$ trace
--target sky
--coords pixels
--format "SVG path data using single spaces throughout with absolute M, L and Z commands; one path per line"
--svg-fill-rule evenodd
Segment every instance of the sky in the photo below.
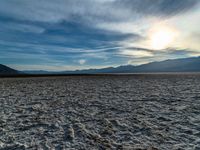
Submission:
M 130 65 L 138 65 L 154 61 L 159 61 L 171 59 L 200 56 L 200 0 L 31 0 L 0 0 L 0 64 L 4 64 L 19 70 L 47 70 L 51 71 L 70 70 L 93 68 L 102 68 L 111 66 Z

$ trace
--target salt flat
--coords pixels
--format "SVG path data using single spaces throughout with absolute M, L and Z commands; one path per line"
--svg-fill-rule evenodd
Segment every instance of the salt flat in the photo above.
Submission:
M 87 76 L 50 77 L 26 78 L 8 78 L 0 79 L 0 150 L 44 149 L 54 149 L 58 150 L 65 149 L 84 149 L 89 150 L 102 149 L 123 149 L 127 150 L 142 149 L 161 149 L 165 150 L 174 149 L 200 150 L 200 74 L 183 74 L 163 75 L 159 74 L 155 75 L 151 75 Z

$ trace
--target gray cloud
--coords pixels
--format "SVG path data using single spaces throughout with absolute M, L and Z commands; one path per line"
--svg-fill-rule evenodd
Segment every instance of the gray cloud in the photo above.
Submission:
M 197 4 L 200 0 L 100 0 L 55 0 L 38 0 L 34 1 L 20 0 L 21 1 L 15 0 L 1 0 L 0 10 L 0 14 L 6 16 L 13 17 L 18 19 L 35 21 L 46 22 L 58 22 L 64 20 L 72 20 L 86 22 L 84 23 L 91 22 L 96 23 L 103 22 L 122 21 L 126 20 L 135 19 L 142 15 L 167 16 L 176 14 L 190 9 Z
M 87 21 L 91 20 L 94 22 L 98 20 L 103 20 L 101 21 L 110 20 L 117 20 L 124 17 L 122 13 L 121 15 L 121 10 L 114 10 L 113 3 L 112 1 L 104 1 L 104 2 L 96 0 L 43 0 L 33 1 L 21 0 L 20 2 L 17 0 L 3 0 L 1 1 L 0 10 L 1 14 L 8 16 L 10 16 L 18 19 L 35 21 L 48 22 L 58 22 L 64 20 L 83 20 Z
M 155 50 L 146 48 L 138 47 L 119 47 L 118 50 L 118 54 L 124 56 L 124 57 L 137 58 L 141 58 L 152 59 L 157 58 L 154 61 L 160 57 L 167 58 L 165 57 L 171 58 L 169 57 L 174 57 L 174 58 L 178 56 L 185 57 L 193 56 L 198 55 L 200 54 L 200 52 L 194 51 L 196 50 L 188 49 L 181 49 L 173 47 L 172 48 L 168 48 L 160 50 Z M 135 57 L 139 51 L 139 57 Z M 144 55 L 141 54 L 144 53 Z
M 199 4 L 199 0 L 117 0 L 115 3 L 121 7 L 124 7 L 129 9 L 134 13 L 139 13 L 145 15 L 166 16 L 173 15 L 174 15 L 181 12 L 186 11 L 193 8 L 198 2 Z

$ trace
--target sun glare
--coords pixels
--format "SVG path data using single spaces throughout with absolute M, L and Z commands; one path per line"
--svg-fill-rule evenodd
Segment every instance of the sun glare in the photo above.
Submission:
M 162 49 L 166 49 L 164 48 L 170 47 L 170 46 L 173 42 L 174 41 L 176 36 L 176 32 L 175 30 L 170 28 L 171 27 L 160 26 L 156 26 L 158 27 L 155 27 L 151 30 L 150 35 L 150 44 L 152 48 L 157 50 Z

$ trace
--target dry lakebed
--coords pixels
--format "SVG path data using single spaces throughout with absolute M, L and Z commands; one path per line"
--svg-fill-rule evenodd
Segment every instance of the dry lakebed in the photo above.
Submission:
M 157 74 L 141 75 L 113 75 L 49 77 L 11 78 L 0 78 L 0 150 L 34 150 L 36 149 L 47 150 L 106 150 L 112 149 L 121 150 L 200 150 L 200 74 Z

